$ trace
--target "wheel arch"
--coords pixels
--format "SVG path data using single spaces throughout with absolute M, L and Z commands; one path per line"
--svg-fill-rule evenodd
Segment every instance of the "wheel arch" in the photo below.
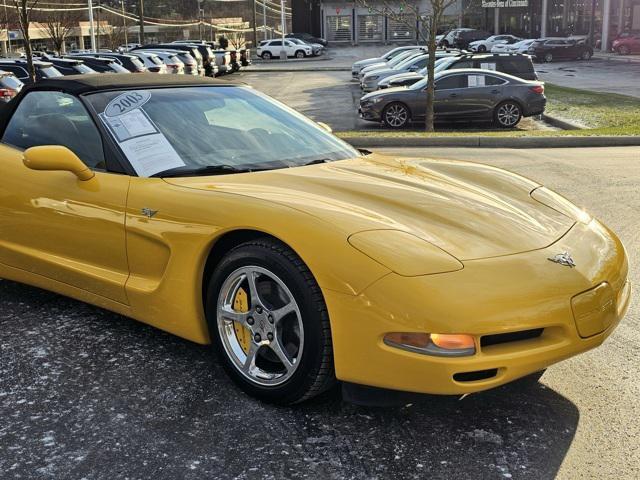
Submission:
M 201 299 L 203 307 L 206 301 L 206 294 L 211 276 L 224 256 L 234 248 L 243 243 L 261 238 L 266 238 L 275 240 L 290 248 L 302 259 L 298 252 L 290 245 L 281 239 L 267 232 L 255 229 L 242 228 L 227 231 L 218 236 L 209 244 L 203 266 L 201 277 Z

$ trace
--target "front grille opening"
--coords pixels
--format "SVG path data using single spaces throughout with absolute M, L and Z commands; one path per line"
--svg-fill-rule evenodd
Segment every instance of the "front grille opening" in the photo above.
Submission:
M 485 380 L 496 376 L 499 369 L 495 368 L 494 369 L 480 370 L 476 371 L 456 373 L 453 377 L 455 381 L 462 382 L 469 382 L 481 380 Z
M 544 328 L 533 329 L 520 331 L 482 336 L 480 341 L 481 347 L 485 347 L 500 344 L 520 341 L 532 339 L 540 337 L 543 332 Z

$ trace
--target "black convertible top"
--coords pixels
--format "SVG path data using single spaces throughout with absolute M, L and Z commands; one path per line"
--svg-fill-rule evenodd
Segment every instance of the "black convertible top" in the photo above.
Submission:
M 93 75 L 75 75 L 45 79 L 39 81 L 25 87 L 21 93 L 37 90 L 55 90 L 77 95 L 89 92 L 118 89 L 163 87 L 199 85 L 239 85 L 237 83 L 205 77 L 186 75 L 161 75 L 149 73 L 132 73 L 128 74 L 122 73 L 105 73 Z
M 230 86 L 245 85 L 240 82 L 232 82 L 205 77 L 186 75 L 161 75 L 150 73 L 132 73 L 128 74 L 122 73 L 104 73 L 98 74 L 73 75 L 39 80 L 32 84 L 26 85 L 14 99 L 6 103 L 0 103 L 0 136 L 2 136 L 12 114 L 25 95 L 33 91 L 61 91 L 73 95 L 78 95 L 86 93 L 108 90 L 186 86 L 208 86 L 213 85 Z

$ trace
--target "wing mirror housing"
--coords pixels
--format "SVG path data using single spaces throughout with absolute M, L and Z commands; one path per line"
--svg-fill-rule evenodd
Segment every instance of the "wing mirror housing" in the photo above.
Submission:
M 323 122 L 317 122 L 319 126 L 327 132 L 329 133 L 333 133 L 333 131 L 331 127 L 327 124 Z
M 82 181 L 87 181 L 94 177 L 95 173 L 67 147 L 54 145 L 48 145 L 44 146 L 37 146 L 29 148 L 23 153 L 23 162 L 26 167 L 33 170 L 50 171 L 68 171 L 74 174 Z

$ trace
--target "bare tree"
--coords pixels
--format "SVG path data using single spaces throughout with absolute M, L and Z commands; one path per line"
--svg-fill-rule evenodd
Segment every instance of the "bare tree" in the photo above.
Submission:
M 38 14 L 38 19 L 42 33 L 49 37 L 52 41 L 54 45 L 54 49 L 59 55 L 65 52 L 65 40 L 70 35 L 74 28 L 79 26 L 80 17 L 77 10 L 68 10 L 64 8 L 64 0 L 54 2 L 48 2 L 47 6 L 51 5 L 52 10 L 42 11 Z
M 418 25 L 417 34 L 420 40 L 427 44 L 428 59 L 427 66 L 427 82 L 426 123 L 425 127 L 428 132 L 434 131 L 434 109 L 435 87 L 434 79 L 435 73 L 436 36 L 446 10 L 459 0 L 428 0 L 429 11 L 421 12 L 418 0 L 413 1 L 403 0 L 398 1 L 384 0 L 356 0 L 357 4 L 379 15 L 384 15 L 405 26 L 411 31 Z
M 121 23 L 119 18 L 115 15 L 105 12 L 101 21 L 98 25 L 97 29 L 104 42 L 106 42 L 106 48 L 115 51 L 124 43 L 125 35 L 125 26 Z
M 33 9 L 37 7 L 38 0 L 13 0 L 18 20 L 20 30 L 22 34 L 25 45 L 25 51 L 29 74 L 32 82 L 35 82 L 35 69 L 33 64 L 32 51 L 30 41 L 29 28 Z
M 239 50 L 242 48 L 244 48 L 246 43 L 245 32 L 239 31 L 226 31 L 226 37 L 229 41 L 229 45 L 234 49 Z

